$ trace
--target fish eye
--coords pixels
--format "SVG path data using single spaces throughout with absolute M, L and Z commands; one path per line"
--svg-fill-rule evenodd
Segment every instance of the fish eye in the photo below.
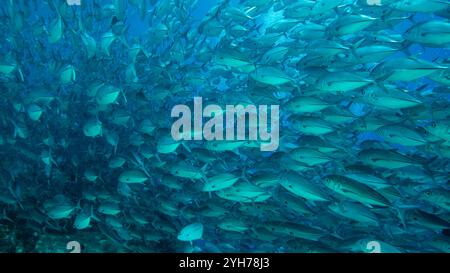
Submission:
M 438 123 L 434 122 L 430 125 L 434 128 L 436 128 L 437 124 Z

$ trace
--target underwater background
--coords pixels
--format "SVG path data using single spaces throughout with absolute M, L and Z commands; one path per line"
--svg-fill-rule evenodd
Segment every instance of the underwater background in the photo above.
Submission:
M 0 233 L 0 252 L 69 252 L 81 245 L 81 252 L 337 252 L 450 252 L 450 120 L 450 0 L 227 0 L 223 1 L 143 0 L 5 0 L 0 3 Z M 280 105 L 279 148 L 272 152 L 260 151 L 261 140 L 177 140 L 171 137 L 171 128 L 176 119 L 171 116 L 171 109 L 180 103 L 192 107 L 193 97 L 201 97 L 204 105 Z

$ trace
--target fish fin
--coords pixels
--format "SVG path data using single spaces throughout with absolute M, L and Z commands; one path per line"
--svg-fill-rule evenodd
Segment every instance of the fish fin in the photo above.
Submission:
M 375 207 L 373 205 L 366 203 L 360 203 L 363 205 L 369 208 L 369 209 L 373 209 Z
M 102 220 L 96 216 L 95 215 L 91 215 L 91 218 L 96 221 L 98 222 L 102 222 Z
M 397 215 L 404 229 L 406 229 L 407 228 L 405 218 L 405 209 L 403 209 L 399 207 L 395 206 L 394 208 L 397 212 Z
M 160 157 L 159 158 L 159 153 L 158 155 L 156 152 L 155 157 L 158 161 L 158 162 L 162 163 L 162 161 Z
M 21 82 L 22 82 L 26 81 L 24 80 L 24 76 L 22 71 L 20 67 L 18 67 L 17 70 L 17 72 L 20 78 Z
M 10 218 L 8 217 L 6 213 L 6 209 L 3 209 L 3 212 L 0 219 L 6 220 L 11 222 L 14 223 L 14 221 Z
M 24 210 L 24 208 L 18 197 L 16 193 L 12 188 L 12 185 L 10 185 L 8 186 L 8 190 L 9 190 L 11 194 L 14 198 L 21 209 Z
M 362 37 L 364 38 L 362 38 L 351 46 L 352 50 L 354 50 L 360 47 L 366 40 L 366 38 Z
M 181 144 L 187 151 L 188 153 L 192 153 L 192 152 L 188 145 L 183 141 L 182 140 Z
M 208 163 L 204 163 L 206 164 L 201 168 L 201 172 L 204 174 L 206 170 L 209 165 Z
M 433 0 L 433 2 L 435 2 L 448 5 L 449 6 L 450 6 L 450 2 L 449 2 L 446 0 Z

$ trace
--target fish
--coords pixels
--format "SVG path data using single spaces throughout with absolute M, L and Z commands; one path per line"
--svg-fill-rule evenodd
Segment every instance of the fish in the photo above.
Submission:
M 336 73 L 329 73 L 320 79 L 317 88 L 322 91 L 331 93 L 342 92 L 348 92 L 368 85 L 372 83 L 373 81 L 355 73 L 343 72 L 338 72 Z
M 62 38 L 64 30 L 64 27 L 61 16 L 58 14 L 57 18 L 54 19 L 51 23 L 49 29 L 49 33 L 48 40 L 50 44 L 55 43 L 59 41 Z
M 116 156 L 111 158 L 108 164 L 108 167 L 112 169 L 121 168 L 126 162 L 128 160 L 121 156 Z
M 445 46 L 450 43 L 450 23 L 443 21 L 431 21 L 427 22 L 412 26 L 404 35 L 405 39 L 412 42 L 426 45 L 437 46 Z
M 437 65 L 428 61 L 423 60 L 415 57 L 403 57 L 382 62 L 377 65 L 371 73 L 376 77 L 384 77 L 388 81 L 411 81 L 419 79 L 442 70 L 446 69 L 446 67 L 441 65 Z
M 207 180 L 205 184 L 203 185 L 202 190 L 202 191 L 206 192 L 210 192 L 214 191 L 221 190 L 231 187 L 239 180 L 239 177 L 229 173 L 221 173 L 223 174 L 218 174 L 214 176 L 205 179 Z
M 446 229 L 450 227 L 450 223 L 444 219 L 443 219 L 438 216 L 423 211 L 419 209 L 416 209 L 408 211 L 405 214 L 405 220 L 408 224 L 422 226 L 433 230 L 437 230 Z
M 63 252 L 68 237 L 78 240 L 88 252 L 263 253 L 356 253 L 381 252 L 386 253 L 449 252 L 449 189 L 450 154 L 449 92 L 450 80 L 450 4 L 443 0 L 335 0 L 273 1 L 269 0 L 211 1 L 153 0 L 80 1 L 32 1 L 5 1 L 2 11 L 2 45 L 0 59 L 0 252 Z M 222 119 L 230 105 L 250 110 L 234 119 Z M 181 108 L 184 117 L 173 117 L 171 113 Z
M 427 143 L 426 139 L 417 132 L 413 130 L 406 127 L 395 125 L 386 125 L 377 129 L 376 132 L 381 136 L 387 141 L 392 143 L 399 144 L 406 146 L 415 146 L 426 145 Z
M 276 233 L 292 236 L 296 238 L 300 238 L 314 241 L 318 241 L 323 235 L 319 229 L 312 228 L 307 226 L 300 225 L 296 223 L 288 222 L 283 223 L 283 222 L 270 222 L 265 224 L 265 228 Z
M 75 69 L 72 65 L 68 65 L 62 68 L 60 75 L 60 80 L 61 84 L 68 84 L 72 83 L 76 81 L 76 73 Z
M 337 175 L 326 176 L 323 180 L 325 185 L 332 190 L 337 192 L 347 197 L 360 202 L 364 204 L 380 206 L 389 206 L 390 204 L 389 200 L 375 190 L 366 185 L 345 177 Z
M 107 215 L 116 215 L 118 214 L 122 211 L 119 206 L 116 202 L 108 201 L 103 201 L 98 207 L 98 212 Z
M 403 0 L 394 4 L 393 7 L 400 10 L 404 11 L 413 12 L 421 11 L 422 12 L 435 12 L 440 11 L 447 8 L 448 7 L 448 3 L 444 1 L 436 0 L 427 1 L 423 0 L 415 0 L 411 1 L 407 0 Z
M 303 163 L 309 166 L 311 166 L 323 164 L 328 162 L 332 159 L 327 155 L 317 150 L 318 149 L 300 147 L 293 150 L 289 152 L 289 157 L 298 162 Z
M 43 205 L 44 205 L 44 209 L 46 212 L 49 218 L 54 219 L 58 219 L 69 218 L 76 209 L 77 207 L 65 196 L 60 194 L 58 195 L 57 195 L 52 199 L 47 200 Z
M 437 207 L 441 208 L 445 210 L 450 210 L 450 196 L 449 192 L 443 189 L 436 188 L 434 189 L 425 190 L 419 198 Z
M 106 105 L 114 103 L 117 99 L 121 91 L 120 89 L 110 85 L 103 85 L 96 93 L 96 100 L 98 104 L 102 105 Z
M 398 90 L 394 87 L 387 85 L 382 89 L 376 86 L 370 86 L 361 92 L 364 94 L 362 100 L 370 104 L 382 109 L 404 109 L 418 106 L 423 103 L 421 100 L 402 90 Z
M 271 66 L 264 66 L 262 67 L 258 67 L 255 71 L 250 74 L 251 78 L 258 82 L 265 84 L 270 85 L 276 86 L 288 83 L 291 81 L 290 77 L 281 70 L 275 67 Z
M 352 14 L 344 16 L 338 17 L 334 22 L 330 24 L 330 31 L 335 35 L 339 36 L 352 34 L 356 32 L 361 31 L 373 24 L 376 19 L 366 15 L 362 14 Z
M 40 106 L 35 104 L 31 104 L 27 109 L 28 116 L 29 116 L 31 120 L 36 121 L 38 121 L 43 113 L 44 111 Z
M 188 241 L 190 242 L 201 239 L 203 235 L 203 225 L 200 223 L 194 223 L 184 227 L 179 233 L 177 237 L 178 240 L 183 241 Z
M 359 155 L 361 159 L 365 164 L 377 167 L 385 168 L 390 169 L 395 169 L 404 167 L 409 166 L 419 166 L 420 164 L 411 159 L 404 155 L 392 150 L 374 149 L 370 149 L 359 152 Z
M 271 193 L 261 188 L 254 185 L 249 182 L 242 181 L 237 183 L 235 187 L 226 188 L 222 190 L 215 192 L 219 197 L 228 200 L 237 201 L 245 203 L 262 202 L 272 197 Z
M 302 178 L 297 176 L 296 174 L 291 172 L 292 173 L 287 173 L 280 178 L 279 182 L 282 187 L 288 191 L 296 195 L 312 201 L 329 201 L 328 197 L 320 187 L 319 185 L 315 185 L 314 183 Z
M 79 230 L 86 229 L 90 227 L 91 227 L 91 220 L 95 218 L 96 218 L 93 214 L 93 207 L 91 206 L 85 206 L 81 212 L 77 215 L 74 221 L 74 228 L 78 229 Z
M 445 140 L 450 140 L 450 125 L 448 121 L 449 120 L 434 120 L 429 124 L 424 127 L 426 131 L 439 138 Z
M 331 104 L 314 97 L 308 97 L 300 96 L 292 99 L 288 102 L 287 102 L 285 108 L 294 114 L 311 113 L 317 112 L 327 108 L 331 106 Z
M 222 220 L 218 225 L 219 228 L 223 230 L 241 233 L 243 233 L 248 230 L 249 230 L 249 226 L 248 223 L 245 222 L 237 219 L 224 219 L 226 220 Z
M 118 178 L 118 181 L 122 183 L 127 183 L 132 184 L 136 183 L 138 184 L 146 182 L 149 179 L 146 174 L 142 171 L 136 169 L 132 169 L 130 170 L 126 170 L 122 172 Z
M 102 128 L 103 130 L 102 124 L 99 120 L 95 118 L 90 118 L 92 119 L 87 120 L 83 127 L 83 132 L 85 136 L 90 137 L 96 137 L 102 135 Z
M 324 135 L 325 135 L 334 131 L 334 129 L 333 125 L 320 118 L 310 117 L 306 117 L 292 116 L 291 119 L 293 129 L 294 129 L 300 132 L 305 135 L 319 136 Z

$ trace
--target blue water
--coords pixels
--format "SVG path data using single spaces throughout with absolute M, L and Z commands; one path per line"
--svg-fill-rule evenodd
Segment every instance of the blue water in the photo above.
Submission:
M 449 133 L 450 95 L 448 83 L 450 52 L 449 44 L 433 45 L 404 40 L 407 29 L 431 21 L 442 21 L 449 28 L 449 8 L 427 13 L 398 11 L 394 3 L 380 7 L 406 17 L 391 27 L 378 17 L 373 25 L 346 35 L 331 32 L 335 20 L 350 14 L 377 15 L 377 7 L 369 7 L 362 1 L 342 1 L 340 6 L 319 14 L 300 16 L 293 26 L 279 33 L 281 38 L 267 47 L 263 45 L 271 28 L 284 21 L 284 16 L 296 8 L 296 1 L 225 1 L 215 17 L 208 17 L 211 10 L 224 1 L 200 0 L 191 8 L 192 1 L 145 0 L 83 1 L 81 6 L 69 6 L 63 1 L 9 1 L 1 7 L 0 88 L 0 252 L 69 252 L 68 241 L 79 243 L 83 252 L 370 252 L 369 241 L 380 244 L 381 252 L 450 252 Z M 204 104 L 267 104 L 280 106 L 280 146 L 276 151 L 261 152 L 259 141 L 244 141 L 239 146 L 220 150 L 207 141 L 174 141 L 170 134 L 172 124 L 171 109 L 178 104 L 192 105 L 194 96 L 203 97 Z M 339 54 L 356 55 L 358 41 L 364 40 L 361 46 L 380 45 L 369 38 L 380 30 L 403 37 L 402 43 L 390 44 L 396 51 L 376 62 L 344 64 Z M 402 67 L 393 67 L 377 76 L 374 68 L 408 56 L 426 61 L 432 73 L 409 80 L 388 80 Z M 405 93 L 419 102 L 415 106 L 388 108 L 364 95 L 368 87 L 379 87 L 375 95 L 383 98 L 385 86 L 398 95 Z M 322 43 L 335 42 L 345 48 L 330 56 L 315 39 L 293 38 L 295 29 L 313 23 L 327 27 Z M 292 100 L 312 97 L 327 105 L 317 110 L 303 110 L 304 105 L 292 108 Z M 272 63 L 264 63 L 261 57 L 273 48 L 284 48 L 287 52 Z M 59 17 L 63 26 L 60 39 L 51 44 L 48 36 L 59 31 L 54 24 Z M 86 35 L 95 41 L 94 55 L 89 59 Z M 122 12 L 107 11 L 113 3 L 123 3 L 126 8 Z M 391 133 L 362 128 L 366 123 L 379 128 L 393 128 Z M 319 64 L 308 66 L 301 61 L 312 56 L 318 58 Z M 347 72 L 366 85 L 350 88 L 358 80 L 346 79 Z M 215 179 L 221 190 L 204 190 Z M 114 41 L 108 46 L 104 36 L 114 31 Z M 328 76 L 342 72 L 343 77 L 327 83 Z M 203 33 L 209 27 L 219 29 L 217 36 Z M 233 26 L 247 29 L 240 34 L 232 34 Z M 302 127 L 307 120 L 314 120 L 312 128 Z M 142 48 L 133 57 L 133 45 Z M 345 90 L 330 90 L 334 84 Z M 146 2 L 145 9 L 133 4 Z M 169 8 L 159 12 L 169 2 Z

